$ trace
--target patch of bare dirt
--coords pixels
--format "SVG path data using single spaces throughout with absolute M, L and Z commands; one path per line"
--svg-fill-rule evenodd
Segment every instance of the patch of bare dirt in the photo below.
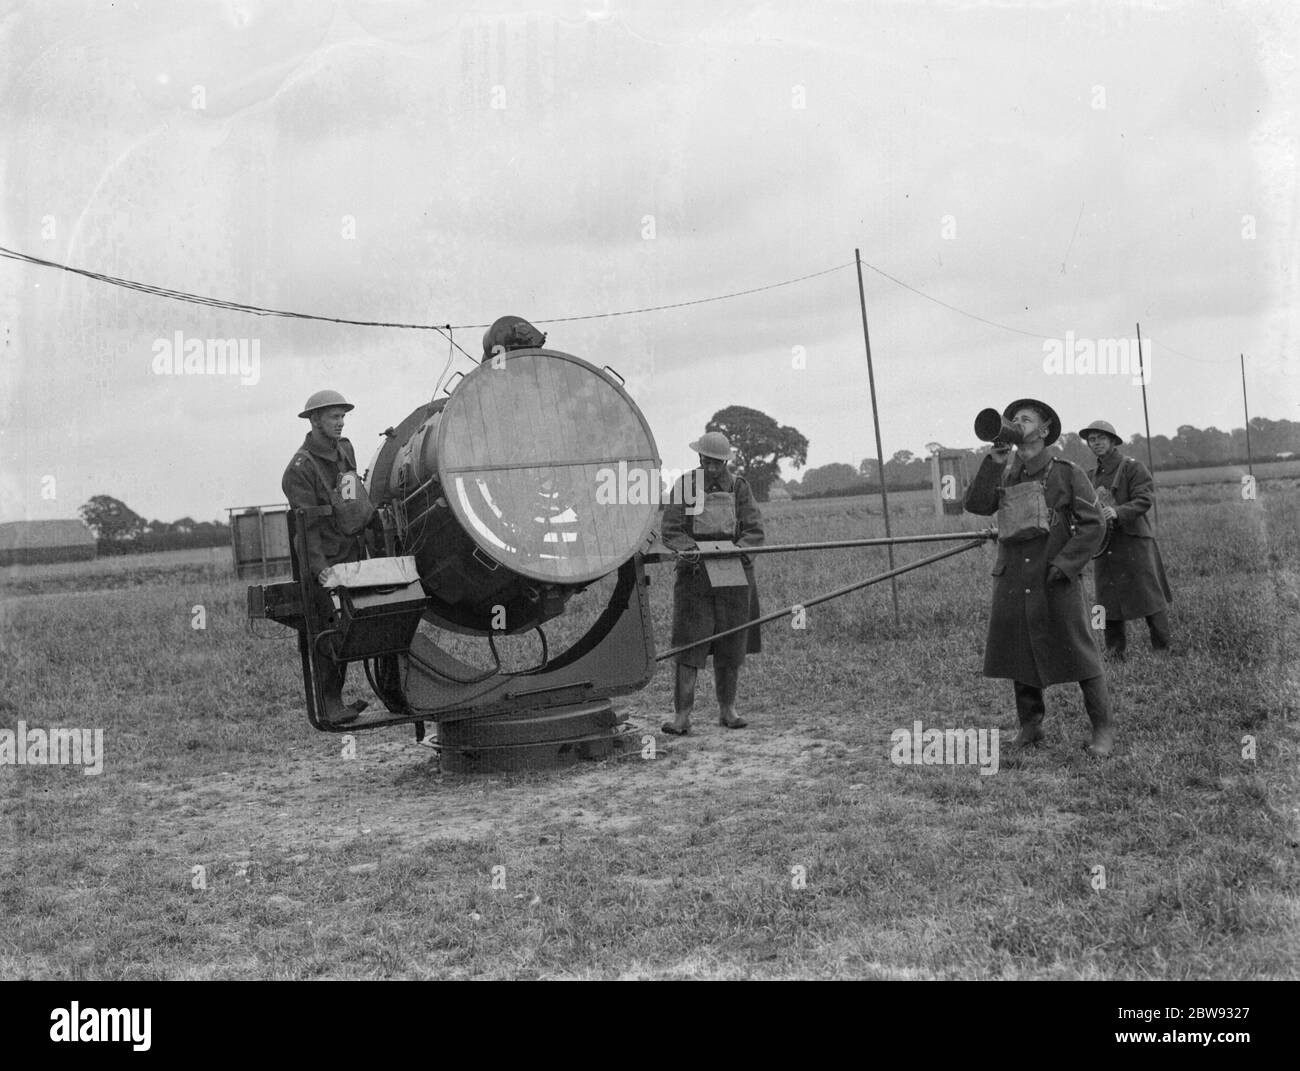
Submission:
M 137 782 L 131 795 L 153 813 L 157 849 L 183 854 L 181 840 L 200 835 L 226 843 L 230 860 L 298 849 L 337 847 L 361 835 L 388 838 L 405 847 L 438 841 L 470 841 L 535 831 L 541 834 L 591 830 L 622 832 L 656 820 L 655 799 L 742 793 L 761 796 L 805 779 L 810 763 L 841 745 L 802 734 L 758 726 L 731 732 L 713 724 L 697 724 L 688 738 L 665 738 L 655 726 L 631 726 L 636 741 L 655 736 L 654 758 L 645 758 L 635 746 L 622 757 L 544 772 L 509 775 L 442 774 L 435 749 L 415 743 L 410 730 L 389 729 L 347 737 L 321 735 L 247 767 L 173 783 Z

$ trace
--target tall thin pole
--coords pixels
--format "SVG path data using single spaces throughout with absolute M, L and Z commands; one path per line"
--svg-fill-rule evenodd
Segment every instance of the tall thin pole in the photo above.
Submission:
M 1148 458 L 1148 466 L 1154 482 L 1155 470 L 1152 451 L 1146 388 L 1146 380 L 1140 330 L 1140 323 L 1136 324 L 1139 371 L 1143 403 L 1144 421 Z M 1159 505 L 1157 496 L 1154 505 L 1154 516 L 1158 525 L 1158 511 Z
M 868 370 L 875 439 L 881 487 L 882 507 L 886 537 L 892 536 L 880 428 L 872 358 L 870 345 L 860 250 L 855 248 L 855 258 L 860 301 L 862 323 Z M 891 577 L 892 600 L 896 628 L 900 622 L 897 583 L 896 577 Z M 890 571 L 894 570 L 893 544 L 887 549 Z
M 1240 355 L 1243 399 L 1243 405 L 1245 416 L 1245 427 L 1248 458 L 1248 470 L 1253 479 L 1253 458 L 1250 441 L 1250 423 L 1247 394 L 1246 381 L 1244 369 L 1244 353 Z

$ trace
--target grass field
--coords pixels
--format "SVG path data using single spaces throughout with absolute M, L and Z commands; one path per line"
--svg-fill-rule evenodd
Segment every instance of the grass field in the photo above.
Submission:
M 1129 662 L 1109 674 L 1120 734 L 1115 757 L 1101 763 L 1079 749 L 1088 726 L 1075 685 L 1048 689 L 1047 745 L 1017 758 L 1003 745 L 998 768 L 893 765 L 889 734 L 918 720 L 937 728 L 1013 728 L 1010 683 L 980 676 L 992 549 L 972 551 L 900 579 L 901 623 L 895 627 L 887 584 L 809 610 L 804 631 L 778 621 L 741 677 L 741 707 L 752 727 L 731 734 L 715 725 L 711 682 L 704 685 L 690 738 L 657 737 L 657 753 L 547 774 L 473 778 L 440 774 L 433 753 L 400 729 L 341 738 L 313 732 L 305 720 L 293 633 L 264 620 L 253 635 L 244 620 L 245 583 L 229 577 L 229 562 L 150 562 L 122 587 L 114 567 L 8 571 L 0 608 L 0 726 L 103 728 L 103 773 L 53 766 L 1 766 L 0 978 L 711 977 L 998 978 L 1293 978 L 1300 975 L 1300 808 L 1297 719 L 1300 714 L 1300 486 L 1285 478 L 1263 483 L 1256 503 L 1222 483 L 1171 488 L 1161 496 L 1161 543 L 1174 591 L 1175 655 L 1157 660 L 1135 634 Z M 780 608 L 885 568 L 883 550 L 764 557 L 757 569 L 765 609 Z M 770 543 L 882 534 L 878 501 L 842 499 L 772 505 L 765 512 Z M 670 670 L 663 665 L 648 689 L 625 701 L 634 725 L 653 735 L 670 706 Z M 934 519 L 925 496 L 899 499 L 895 533 L 982 527 L 983 518 Z M 658 644 L 667 647 L 671 568 L 650 567 Z M 899 548 L 900 564 L 933 548 Z
M 1248 474 L 1247 466 L 1230 465 L 1158 472 L 1156 479 L 1157 488 L 1163 492 L 1191 485 L 1212 484 L 1230 484 L 1240 488 L 1242 477 Z M 915 514 L 933 517 L 933 493 L 929 488 L 920 490 L 890 491 L 889 496 L 891 516 Z M 1255 463 L 1253 473 L 1258 485 L 1269 481 L 1285 481 L 1300 478 L 1300 459 Z M 854 501 L 870 503 L 869 511 L 880 513 L 879 492 L 871 495 L 850 497 L 839 501 Z M 802 501 L 809 505 L 836 500 L 812 499 Z M 975 466 L 968 466 L 968 474 L 973 476 Z
M 1241 477 L 1251 472 L 1259 482 L 1300 477 L 1300 458 L 1288 460 L 1257 462 L 1250 469 L 1245 465 L 1232 465 L 1169 471 L 1157 473 L 1157 483 L 1162 487 L 1171 487 L 1186 484 L 1219 483 L 1240 483 Z M 1145 461 L 1140 451 L 1136 456 Z
M 75 591 L 146 586 L 158 581 L 179 582 L 183 577 L 192 578 L 229 576 L 233 568 L 233 557 L 229 546 L 155 552 L 135 555 L 103 556 L 89 561 L 16 565 L 0 568 L 0 592 L 11 595 L 57 591 Z

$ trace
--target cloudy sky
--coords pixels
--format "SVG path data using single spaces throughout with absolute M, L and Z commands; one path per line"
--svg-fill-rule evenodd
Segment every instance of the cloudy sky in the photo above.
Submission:
M 970 445 L 975 411 L 1030 394 L 1054 403 L 1069 429 L 1105 417 L 1126 436 L 1141 430 L 1142 395 L 1131 374 L 1066 373 L 1044 367 L 1052 347 L 1118 345 L 1140 325 L 1149 342 L 1151 431 L 1242 426 L 1238 353 L 1246 353 L 1252 415 L 1300 420 L 1300 258 L 1297 254 L 1298 15 L 1287 1 L 1205 3 L 624 3 L 614 0 L 525 5 L 401 0 L 229 0 L 225 2 L 33 0 L 7 5 L 0 32 L 0 246 L 80 268 L 233 301 L 340 318 L 458 325 L 455 340 L 477 354 L 484 324 L 507 312 L 541 321 L 696 301 L 837 269 L 794 285 L 668 310 L 544 325 L 551 346 L 619 370 L 648 418 L 666 467 L 682 467 L 711 413 L 733 403 L 760 409 L 810 439 L 809 466 L 875 455 L 854 256 L 861 248 L 884 452 Z M 148 518 L 224 518 L 224 507 L 281 501 L 280 474 L 307 428 L 295 415 L 311 391 L 333 386 L 357 405 L 346 427 L 364 467 L 382 432 L 431 395 L 451 351 L 437 333 L 260 317 L 156 297 L 0 258 L 0 520 L 69 516 L 94 493 L 111 493 Z M 255 376 L 158 375 L 155 358 L 180 332 L 182 340 L 243 339 L 260 357 Z

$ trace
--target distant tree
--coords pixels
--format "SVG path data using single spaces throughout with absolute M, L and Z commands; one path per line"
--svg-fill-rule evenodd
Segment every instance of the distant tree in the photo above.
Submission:
M 108 495 L 96 495 L 80 507 L 79 514 L 98 539 L 110 543 L 123 543 L 136 538 L 145 527 L 145 520 L 120 501 Z
M 767 502 L 769 486 L 779 475 L 780 461 L 789 460 L 796 469 L 806 464 L 808 440 L 794 428 L 778 425 L 773 418 L 757 410 L 734 405 L 716 412 L 706 425 L 706 431 L 720 431 L 726 435 L 735 450 L 740 463 L 744 466 L 745 477 L 758 501 Z
M 1091 471 L 1096 465 L 1096 458 L 1091 449 L 1075 432 L 1065 432 L 1058 441 L 1064 456 L 1081 467 L 1086 471 Z
M 1171 439 L 1164 435 L 1156 435 L 1151 440 L 1151 461 L 1157 469 L 1164 469 L 1174 466 L 1175 460 Z M 1134 455 L 1145 463 L 1146 459 L 1146 441 L 1141 435 L 1135 435 L 1133 441 Z
M 916 486 L 928 484 L 931 476 L 929 464 L 918 458 L 909 450 L 904 449 L 896 452 L 885 464 L 885 475 L 890 487 Z
M 1185 467 L 1192 467 L 1200 464 L 1204 446 L 1204 432 L 1194 426 L 1184 425 L 1178 428 L 1177 433 L 1172 442 L 1172 451 L 1175 459 L 1178 464 Z
M 1234 428 L 1230 434 L 1231 444 L 1230 451 L 1232 459 L 1245 459 L 1248 454 L 1245 428 Z M 1250 452 L 1254 453 L 1255 447 L 1252 428 L 1252 437 L 1250 445 Z
M 1227 463 L 1232 460 L 1232 444 L 1231 435 L 1212 426 L 1205 430 L 1202 436 L 1201 447 L 1199 459 L 1202 464 L 1209 465 L 1218 465 Z
M 807 470 L 800 486 L 800 493 L 806 496 L 811 495 L 823 494 L 865 484 L 866 480 L 849 465 L 844 463 L 832 463 L 827 465 Z
M 1300 452 L 1300 423 L 1287 420 L 1272 420 L 1260 417 L 1255 417 L 1250 420 L 1251 450 L 1261 456 L 1287 452 Z

